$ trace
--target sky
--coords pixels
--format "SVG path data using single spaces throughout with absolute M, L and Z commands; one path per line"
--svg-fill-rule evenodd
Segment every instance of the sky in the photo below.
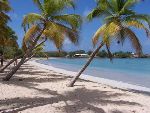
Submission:
M 21 48 L 22 41 L 24 34 L 23 28 L 21 26 L 22 21 L 24 16 L 28 14 L 29 13 L 39 13 L 39 12 L 32 0 L 9 0 L 10 2 L 10 4 L 13 9 L 9 14 L 12 21 L 8 23 L 16 33 L 18 37 L 18 42 Z M 86 51 L 93 50 L 94 50 L 92 43 L 92 37 L 97 30 L 104 22 L 101 18 L 96 18 L 98 19 L 94 19 L 92 22 L 84 21 L 81 27 L 80 32 L 80 38 L 79 43 L 78 45 L 74 45 L 69 42 L 69 40 L 65 40 L 64 47 L 63 45 L 63 50 L 67 51 L 78 50 L 82 49 Z M 95 0 L 75 0 L 76 2 L 76 8 L 75 10 L 71 9 L 68 9 L 66 13 L 71 13 L 80 14 L 84 19 L 90 11 L 96 6 Z M 136 34 L 139 38 L 141 42 L 144 54 L 150 54 L 150 38 L 148 38 L 143 30 L 139 30 L 135 29 L 134 30 Z M 150 0 L 146 0 L 142 2 L 137 4 L 134 8 L 135 11 L 141 14 L 150 14 L 150 9 L 149 4 L 150 6 Z M 134 52 L 130 43 L 128 42 L 130 41 L 126 41 L 124 45 L 118 44 L 117 44 L 115 40 L 111 45 L 111 51 L 115 52 L 116 51 L 130 51 Z M 45 51 L 55 51 L 56 49 L 54 45 L 50 42 L 46 42 L 45 47 Z

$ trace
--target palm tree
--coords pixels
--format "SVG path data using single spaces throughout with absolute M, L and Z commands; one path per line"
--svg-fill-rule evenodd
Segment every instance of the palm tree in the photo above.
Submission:
M 47 39 L 46 37 L 45 40 L 40 42 L 40 43 L 36 45 L 35 49 L 33 50 L 31 55 L 24 61 L 26 62 L 30 60 L 30 59 L 36 55 L 40 55 L 38 54 L 42 55 L 41 54 L 48 58 L 44 51 L 44 45 L 45 47 L 44 43 L 48 40 Z M 30 39 L 26 40 L 26 37 L 24 37 L 22 47 L 23 52 L 26 52 L 29 48 L 31 43 L 32 44 L 33 43 L 31 39 L 30 41 Z M 32 32 L 27 31 L 30 33 Z
M 8 34 L 6 35 L 1 35 L 0 42 L 0 47 L 2 55 L 5 56 L 4 53 L 8 53 L 4 50 L 7 50 L 9 47 L 9 49 L 13 49 L 15 53 L 15 49 L 16 51 L 18 49 L 18 45 L 17 40 L 18 38 L 15 33 L 12 29 L 13 28 L 11 28 L 8 26 L 6 26 L 7 31 L 5 31 L 5 34 Z M 4 72 L 2 71 L 5 66 L 1 68 L 0 71 L 0 72 Z
M 30 40 L 33 38 L 30 38 L 30 35 L 34 34 L 34 32 L 35 34 L 37 29 L 36 28 L 35 30 L 36 26 L 31 26 L 33 27 L 28 30 L 28 31 L 25 35 L 23 39 L 22 45 L 22 49 L 23 51 L 21 52 L 26 53 L 29 48 L 30 50 L 30 45 L 33 44 L 33 40 Z M 11 60 L 3 67 L 0 69 L 0 73 L 4 72 L 5 69 L 17 60 L 17 59 L 22 58 L 22 56 L 24 55 L 20 54 L 18 55 L 17 55 Z M 32 52 L 30 55 L 27 56 L 31 58 L 33 57 L 34 52 L 34 48 Z M 41 43 L 40 45 L 39 43 L 36 48 L 35 46 L 35 49 L 39 47 L 38 46 L 39 46 L 44 43 L 46 40 L 42 42 Z M 4 45 L 5 44 L 3 40 L 2 44 Z M 28 61 L 26 58 L 25 62 Z M 9 37 L 11 36 L 6 35 Z M 31 55 L 32 57 L 30 57 Z
M 5 25 L 8 21 L 9 20 L 10 20 L 9 16 L 5 13 L 9 12 L 11 10 L 11 6 L 10 8 L 8 0 L 0 0 L 0 17 L 1 19 L 0 24 L 0 28 L 2 28 L 4 24 Z
M 33 51 L 31 56 L 24 61 L 26 62 L 28 61 L 35 56 L 39 56 L 40 55 L 45 56 L 48 60 L 48 57 L 46 53 L 44 51 L 44 46 L 46 45 L 42 44 L 40 45 L 35 49 L 33 50 L 35 51 Z
M 32 55 L 32 51 L 39 45 L 39 41 L 44 40 L 43 42 L 48 39 L 54 43 L 58 49 L 61 49 L 62 46 L 66 36 L 67 37 L 74 43 L 77 43 L 78 39 L 78 30 L 76 30 L 80 27 L 81 21 L 81 19 L 79 15 L 71 14 L 63 14 L 64 10 L 65 9 L 71 7 L 75 8 L 74 2 L 71 0 L 33 0 L 37 6 L 40 12 L 40 14 L 35 13 L 31 13 L 25 16 L 22 24 L 25 30 L 25 32 L 28 27 L 29 29 L 25 36 L 24 41 L 28 48 L 27 49 L 23 57 L 20 61 L 17 66 L 13 68 L 13 70 L 9 72 L 5 78 L 2 80 L 4 80 L 8 81 L 16 72 L 24 62 L 26 59 L 26 58 L 31 56 Z
M 13 30 L 13 29 L 6 25 L 5 28 L 6 26 L 7 32 L 6 30 L 5 35 L 1 35 L 0 42 L 0 46 L 6 47 L 4 46 L 11 47 L 16 47 L 17 49 L 18 45 L 17 40 L 18 38 L 16 34 Z
M 7 25 L 8 20 L 10 20 L 9 16 L 7 14 L 5 14 L 11 10 L 11 9 L 7 0 L 0 0 L 0 20 L 1 18 L 0 25 L 0 35 L 1 35 L 0 39 L 1 43 L 5 38 L 5 36 L 6 36 L 8 32 Z M 2 52 L 2 57 L 4 53 L 3 54 L 3 49 Z
M 9 5 L 8 0 L 0 0 L 0 19 L 1 17 L 0 26 L 0 32 L 1 36 L 0 39 L 1 41 L 3 37 L 4 38 L 7 34 L 8 30 L 9 30 L 7 26 L 7 22 L 11 19 L 10 18 L 7 14 L 7 11 L 8 13 L 11 9 Z
M 131 42 L 133 47 L 138 55 L 141 55 L 142 53 L 142 47 L 138 38 L 132 29 L 132 27 L 134 27 L 138 29 L 144 29 L 148 37 L 150 35 L 149 30 L 147 27 L 145 27 L 144 23 L 148 23 L 148 24 L 150 28 L 150 19 L 149 15 L 137 14 L 132 8 L 136 3 L 138 1 L 134 0 L 97 0 L 97 4 L 96 9 L 95 7 L 91 13 L 90 12 L 87 18 L 90 20 L 97 17 L 104 17 L 105 23 L 105 24 L 98 29 L 93 37 L 93 44 L 96 45 L 97 45 L 99 41 L 101 41 L 97 48 L 93 53 L 86 64 L 79 72 L 71 81 L 68 86 L 73 87 L 75 82 L 88 66 L 90 64 L 94 57 L 100 49 L 102 47 L 105 45 L 107 49 L 110 56 L 111 56 L 111 54 L 109 50 L 111 42 L 114 38 L 119 44 L 121 41 L 122 45 L 126 39 L 129 39 Z

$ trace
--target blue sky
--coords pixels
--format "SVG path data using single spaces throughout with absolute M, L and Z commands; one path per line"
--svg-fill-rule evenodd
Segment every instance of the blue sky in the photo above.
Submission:
M 12 20 L 9 24 L 15 31 L 18 36 L 19 39 L 18 40 L 19 45 L 21 46 L 23 35 L 24 37 L 24 32 L 22 27 L 21 26 L 22 20 L 24 15 L 25 15 L 32 12 L 37 12 L 38 14 L 38 11 L 36 7 L 33 3 L 32 0 L 10 0 L 10 3 L 13 9 L 13 11 L 8 15 L 10 15 Z M 93 35 L 99 27 L 103 24 L 103 20 L 101 19 L 96 19 L 91 22 L 84 22 L 80 31 L 80 41 L 79 45 L 76 46 L 72 45 L 67 39 L 65 42 L 63 49 L 68 51 L 82 49 L 87 51 L 89 50 L 93 50 L 92 42 L 91 39 Z M 72 13 L 74 13 L 82 15 L 84 18 L 96 5 L 94 1 L 96 0 L 76 0 L 76 9 L 74 10 L 69 9 L 67 12 Z M 146 53 L 150 53 L 150 38 L 147 38 L 144 31 L 142 30 L 135 30 L 136 34 L 139 38 L 141 42 L 143 48 L 143 52 Z M 150 9 L 149 4 L 150 6 L 150 0 L 145 0 L 145 1 L 138 4 L 137 5 L 135 8 L 135 10 L 139 13 L 146 14 L 150 14 Z M 127 40 L 124 45 L 125 46 L 119 45 L 115 42 L 112 43 L 111 50 L 114 51 L 121 51 L 119 50 L 127 51 L 133 51 L 131 45 Z M 47 42 L 46 45 L 45 50 L 48 51 L 52 51 L 56 50 L 54 45 L 50 42 Z

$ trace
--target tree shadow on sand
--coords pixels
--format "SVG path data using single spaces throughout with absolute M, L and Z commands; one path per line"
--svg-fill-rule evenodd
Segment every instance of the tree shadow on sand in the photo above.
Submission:
M 59 94 L 55 91 L 53 91 L 46 89 L 39 89 L 43 92 L 41 93 L 45 93 L 51 95 L 51 97 L 47 98 L 40 97 L 38 98 L 16 98 L 5 100 L 0 100 L 0 106 L 5 106 L 1 111 L 5 113 L 10 113 L 22 111 L 27 109 L 37 107 L 46 105 L 51 104 L 60 103 L 58 102 L 63 102 L 66 104 L 62 106 L 58 106 L 55 108 L 59 107 L 59 108 L 62 112 L 71 113 L 76 113 L 82 111 L 87 110 L 91 111 L 95 113 L 105 113 L 105 111 L 103 109 L 93 105 L 99 104 L 103 106 L 110 104 L 122 106 L 122 105 L 135 106 L 142 106 L 139 104 L 134 102 L 124 101 L 122 100 L 118 101 L 110 100 L 114 97 L 119 97 L 124 95 L 125 94 L 118 93 L 114 93 L 107 91 L 91 90 L 84 88 L 79 88 L 72 91 L 68 91 L 64 94 Z M 73 103 L 72 104 L 68 103 L 68 101 Z
M 38 88 L 37 88 L 40 83 L 44 83 L 48 82 L 46 83 L 51 82 L 51 83 L 54 82 L 54 83 L 57 82 L 64 81 L 69 77 L 65 76 L 58 75 L 52 74 L 48 74 L 46 75 L 42 75 L 45 77 L 38 77 L 33 75 L 33 76 L 28 77 L 24 78 L 20 77 L 17 76 L 12 79 L 9 81 L 2 81 L 1 79 L 1 83 L 3 84 L 12 85 L 16 86 L 23 87 L 33 90 L 35 90 L 41 92 L 46 93 L 44 89 L 44 91 Z M 2 77 L 2 75 L 0 79 L 4 78 Z
M 85 110 L 91 111 L 94 113 L 106 113 L 103 109 L 103 108 L 95 106 L 95 105 L 99 104 L 101 106 L 106 106 L 110 104 L 118 106 L 125 106 L 123 105 L 132 106 L 142 106 L 138 103 L 121 100 L 113 100 L 113 98 L 124 96 L 129 96 L 124 94 L 107 91 L 91 90 L 84 88 L 83 86 L 72 91 L 65 91 L 67 92 L 61 94 L 56 91 L 55 91 L 48 89 L 41 89 L 37 87 L 40 83 L 53 82 L 58 82 L 65 81 L 70 77 L 52 74 L 48 74 L 47 72 L 42 71 L 24 72 L 26 68 L 27 64 L 18 71 L 21 71 L 21 74 L 30 74 L 33 76 L 24 78 L 17 76 L 15 76 L 12 80 L 7 82 L 1 81 L 2 84 L 12 85 L 17 86 L 24 87 L 32 90 L 36 90 L 38 94 L 39 93 L 40 93 L 44 95 L 49 95 L 49 97 L 43 97 L 29 98 L 31 97 L 25 98 L 16 98 L 0 100 L 0 112 L 7 113 L 14 113 L 22 111 L 27 109 L 32 108 L 43 106 L 51 104 L 58 104 L 58 106 L 55 106 L 55 108 L 59 107 L 60 112 L 72 113 L 76 113 L 82 111 L 87 111 Z M 123 113 L 116 110 L 117 111 L 112 111 L 112 113 Z M 63 105 L 59 105 L 59 102 L 63 102 L 64 103 Z M 35 75 L 40 75 L 40 77 L 34 76 Z M 17 80 L 22 79 L 22 82 Z M 1 75 L 0 77 L 2 77 L 5 75 Z M 33 68 L 31 65 L 30 69 Z
M 123 113 L 123 111 L 116 110 L 112 110 L 112 113 Z

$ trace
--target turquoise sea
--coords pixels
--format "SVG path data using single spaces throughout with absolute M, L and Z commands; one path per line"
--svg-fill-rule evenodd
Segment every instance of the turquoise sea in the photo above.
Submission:
M 113 60 L 111 63 L 109 59 L 105 59 L 95 58 L 88 68 L 84 73 L 92 76 L 98 77 L 120 81 L 136 85 L 138 85 L 150 88 L 150 59 L 113 59 Z M 88 59 L 84 58 L 75 59 L 61 58 L 55 58 L 57 59 L 42 60 L 38 60 L 39 63 L 42 63 L 47 65 L 51 65 L 55 67 L 60 68 L 71 71 L 75 71 L 76 72 L 85 64 Z

